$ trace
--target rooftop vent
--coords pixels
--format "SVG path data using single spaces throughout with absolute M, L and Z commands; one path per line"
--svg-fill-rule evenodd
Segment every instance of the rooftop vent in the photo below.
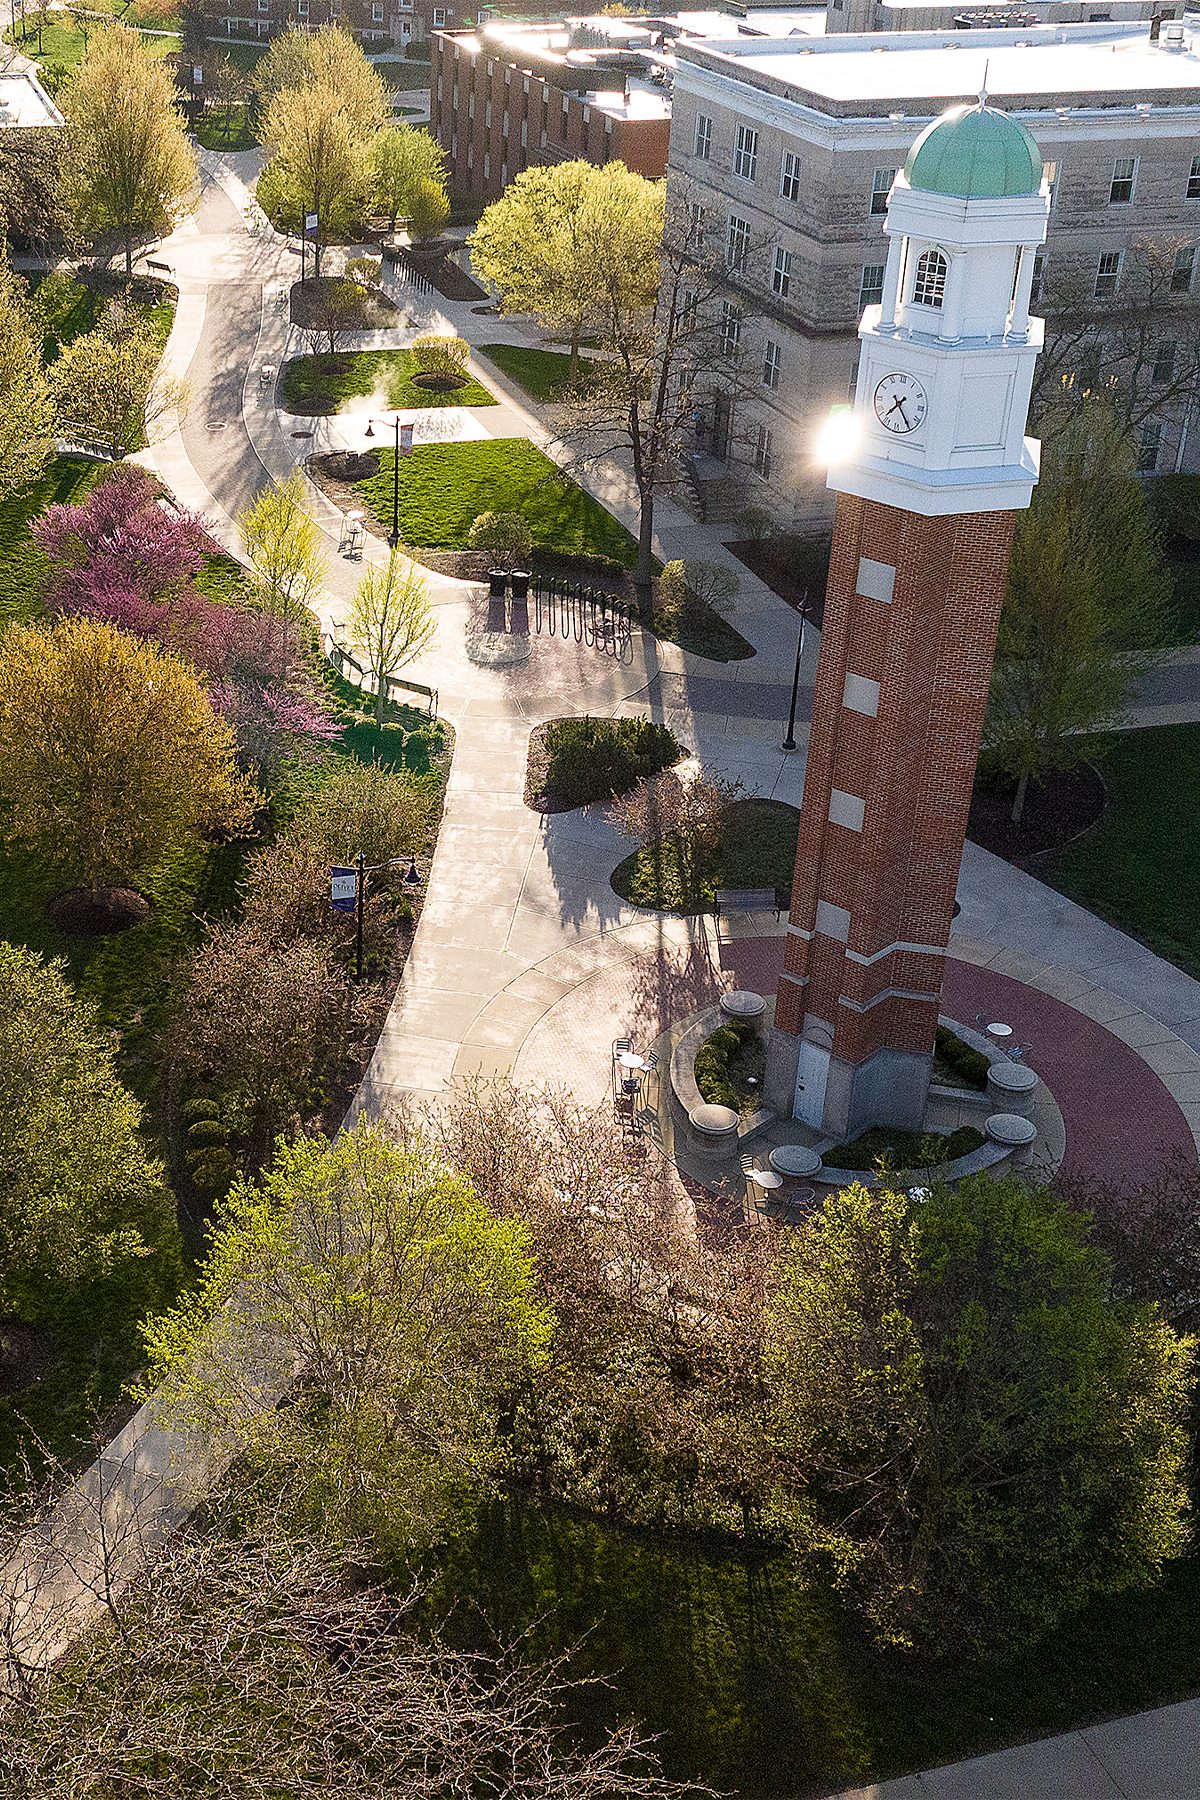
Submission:
M 1184 28 L 1182 23 L 1178 21 L 1164 23 L 1161 33 L 1160 44 L 1165 50 L 1178 53 L 1184 51 Z

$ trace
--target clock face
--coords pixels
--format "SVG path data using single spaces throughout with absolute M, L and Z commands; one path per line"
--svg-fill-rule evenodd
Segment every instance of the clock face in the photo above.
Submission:
M 895 435 L 906 435 L 914 431 L 923 423 L 928 407 L 927 395 L 920 382 L 913 375 L 897 372 L 884 375 L 875 387 L 873 398 L 874 411 L 881 425 Z

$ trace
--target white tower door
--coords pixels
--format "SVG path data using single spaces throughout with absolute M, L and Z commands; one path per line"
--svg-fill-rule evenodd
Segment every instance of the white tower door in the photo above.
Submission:
M 820 1128 L 823 1121 L 825 1097 L 830 1058 L 829 1050 L 802 1038 L 798 1059 L 794 1111 L 795 1118 L 814 1128 Z

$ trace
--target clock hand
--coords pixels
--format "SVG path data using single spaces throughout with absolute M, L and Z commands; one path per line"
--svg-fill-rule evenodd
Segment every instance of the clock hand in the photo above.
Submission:
M 906 412 L 903 398 L 898 396 L 896 400 L 896 407 L 899 411 L 903 423 L 906 428 L 911 428 Z

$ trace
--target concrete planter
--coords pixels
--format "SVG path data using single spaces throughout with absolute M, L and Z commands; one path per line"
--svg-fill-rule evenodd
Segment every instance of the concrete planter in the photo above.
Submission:
M 1036 1073 L 1026 1065 L 1004 1058 L 993 1063 L 989 1069 L 987 1095 L 992 1112 L 998 1114 L 1012 1114 L 1028 1119 L 1032 1119 L 1035 1091 L 1040 1083 Z
M 703 1102 L 688 1112 L 687 1138 L 693 1150 L 705 1155 L 724 1156 L 736 1154 L 739 1136 L 740 1119 L 738 1113 L 729 1107 Z
M 1031 1120 L 1011 1112 L 995 1113 L 987 1119 L 985 1128 L 990 1143 L 1005 1151 L 1013 1169 L 1027 1167 L 1031 1163 L 1038 1130 Z

